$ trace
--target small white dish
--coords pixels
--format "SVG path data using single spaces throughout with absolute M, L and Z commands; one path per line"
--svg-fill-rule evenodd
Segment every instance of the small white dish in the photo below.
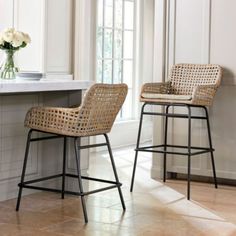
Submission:
M 42 78 L 43 77 L 43 73 L 31 72 L 20 72 L 15 75 L 19 78 L 24 79 L 38 80 Z
M 42 79 L 40 78 L 26 77 L 25 77 L 16 77 L 17 80 L 32 81 L 38 81 Z

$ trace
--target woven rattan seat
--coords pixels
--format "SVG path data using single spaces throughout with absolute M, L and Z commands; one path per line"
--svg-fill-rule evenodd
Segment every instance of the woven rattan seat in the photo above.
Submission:
M 118 84 L 114 85 L 104 84 L 94 84 L 86 93 L 81 106 L 72 108 L 52 107 L 33 107 L 27 112 L 25 120 L 25 126 L 30 128 L 27 141 L 24 162 L 23 166 L 19 191 L 16 209 L 18 211 L 19 209 L 21 198 L 23 188 L 28 188 L 61 193 L 61 198 L 64 198 L 64 193 L 73 194 L 81 197 L 82 204 L 85 222 L 88 223 L 88 218 L 84 196 L 118 187 L 118 190 L 123 210 L 125 210 L 125 205 L 121 189 L 121 184 L 119 181 L 115 165 L 109 140 L 107 133 L 109 133 L 112 127 L 116 117 L 124 102 L 127 94 L 128 88 L 126 84 Z M 24 181 L 30 145 L 31 142 L 54 139 L 55 138 L 64 138 L 63 155 L 63 159 L 62 174 L 59 174 L 28 181 Z M 80 162 L 80 150 L 83 149 L 97 147 L 101 147 L 102 146 L 107 146 L 114 174 L 115 181 L 100 179 L 81 175 Z M 74 140 L 74 144 L 77 172 L 77 174 L 66 173 L 67 138 Z M 62 185 L 61 189 L 55 189 L 36 186 L 33 183 L 39 182 L 60 177 L 62 178 Z M 105 183 L 110 185 L 110 186 L 84 192 L 83 188 L 82 179 L 83 179 Z M 88 145 L 81 145 L 81 137 L 86 137 L 93 136 L 96 135 L 104 135 L 106 142 Z M 72 177 L 78 179 L 79 187 L 79 192 L 69 191 L 65 189 L 65 177 Z M 46 133 L 50 134 L 50 135 L 37 138 L 31 138 L 33 132 Z
M 210 106 L 212 103 L 216 91 L 220 84 L 222 75 L 222 70 L 220 66 L 216 65 L 206 64 L 208 65 L 196 64 L 178 64 L 174 65 L 170 73 L 168 82 L 162 83 L 147 83 L 143 85 L 140 96 L 140 102 L 152 102 L 175 103 L 180 103 L 179 100 L 183 100 L 182 103 L 195 105 Z M 189 96 L 185 100 L 184 96 Z M 173 95 L 173 100 L 171 97 Z M 168 95 L 171 95 L 169 98 Z
M 64 135 L 71 136 L 79 136 L 81 137 L 109 133 L 114 122 L 115 118 L 123 103 L 127 93 L 126 85 L 122 84 L 120 85 L 96 84 L 89 89 L 85 96 L 81 106 L 73 108 L 44 107 L 33 107 L 28 112 L 25 119 L 25 125 L 26 127 L 42 131 Z
M 208 111 L 206 107 L 212 105 L 213 99 L 221 81 L 222 74 L 222 70 L 219 65 L 203 64 L 178 64 L 173 66 L 169 74 L 168 82 L 160 83 L 147 83 L 142 86 L 140 97 L 140 101 L 144 103 L 142 107 L 136 147 L 135 152 L 135 157 L 132 177 L 130 191 L 133 191 L 134 180 L 137 162 L 138 153 L 139 151 L 146 152 L 163 153 L 163 181 L 166 182 L 166 160 L 167 154 L 182 155 L 188 157 L 187 176 L 188 183 L 187 194 L 187 198 L 190 200 L 191 156 L 207 153 L 210 153 L 211 157 L 214 181 L 217 189 L 217 182 L 216 175 L 213 152 L 214 151 L 212 144 Z M 146 146 L 140 147 L 140 141 L 143 118 L 144 115 L 164 116 L 165 118 L 164 136 L 163 143 L 156 145 Z M 187 145 L 178 145 L 168 144 L 167 134 L 168 134 L 168 118 L 181 118 L 188 119 L 188 140 Z M 191 145 L 191 119 L 201 119 L 207 121 L 207 129 L 209 141 L 209 147 L 195 147 Z M 147 105 L 164 107 L 164 109 L 160 109 L 157 111 L 144 111 Z M 170 107 L 184 107 L 187 109 L 187 113 L 178 112 L 178 109 L 173 109 L 172 112 L 168 112 Z M 192 115 L 192 110 L 196 108 L 203 108 L 203 115 Z M 181 111 L 185 111 L 182 108 Z M 161 126 L 159 130 L 162 130 Z

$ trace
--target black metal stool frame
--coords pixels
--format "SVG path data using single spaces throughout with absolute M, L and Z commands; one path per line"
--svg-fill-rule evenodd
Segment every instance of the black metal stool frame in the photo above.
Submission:
M 191 171 L 191 156 L 202 154 L 210 152 L 212 165 L 213 173 L 215 188 L 218 188 L 217 183 L 216 172 L 215 167 L 214 156 L 213 152 L 215 151 L 212 146 L 212 141 L 210 127 L 208 112 L 207 107 L 200 105 L 185 104 L 177 103 L 163 103 L 149 102 L 145 102 L 142 107 L 140 120 L 137 140 L 135 152 L 135 156 L 132 176 L 131 183 L 130 192 L 134 191 L 133 190 L 134 181 L 136 169 L 138 154 L 139 151 L 146 152 L 163 153 L 163 182 L 167 181 L 166 180 L 166 160 L 167 154 L 171 154 L 188 156 L 187 175 L 187 199 L 190 200 L 190 193 Z M 164 140 L 164 144 L 151 146 L 140 147 L 140 141 L 142 125 L 144 115 L 165 116 Z M 187 146 L 175 145 L 171 145 L 167 144 L 168 120 L 168 118 L 181 118 L 188 119 L 188 142 Z M 209 147 L 197 147 L 191 146 L 191 119 L 201 119 L 206 120 L 207 124 L 207 128 L 209 143 Z M 148 105 L 157 105 L 165 107 L 165 112 L 146 112 L 144 107 Z M 186 107 L 189 112 L 186 114 L 179 114 L 169 113 L 169 108 L 174 106 L 181 107 Z M 190 113 L 192 108 L 202 108 L 205 112 L 205 116 L 194 116 Z M 187 149 L 187 152 L 178 152 L 168 151 L 167 148 L 172 148 L 176 148 Z M 162 148 L 165 150 L 154 150 L 154 148 L 159 149 L 157 148 Z M 191 151 L 195 149 L 195 152 Z
M 80 137 L 71 137 L 41 131 L 32 129 L 30 129 L 28 133 L 24 160 L 21 178 L 19 185 L 18 183 L 19 188 L 18 197 L 16 207 L 16 211 L 19 210 L 23 188 L 48 191 L 52 192 L 61 193 L 61 198 L 64 199 L 64 194 L 69 194 L 76 195 L 81 197 L 81 202 L 83 210 L 84 218 L 86 224 L 88 222 L 88 218 L 84 196 L 95 193 L 107 190 L 114 188 L 118 188 L 120 199 L 124 211 L 126 209 L 121 189 L 122 184 L 119 181 L 114 160 L 110 144 L 109 139 L 107 134 L 103 134 L 105 138 L 106 142 L 97 144 L 88 145 L 80 146 Z M 45 177 L 33 180 L 25 181 L 24 182 L 29 151 L 30 143 L 33 142 L 52 139 L 58 138 L 64 138 L 63 153 L 63 162 L 62 173 L 60 174 Z M 81 175 L 80 162 L 81 157 L 80 156 L 80 150 L 84 149 L 98 147 L 102 146 L 107 146 L 115 178 L 115 181 L 106 180 L 102 179 L 89 177 Z M 69 138 L 73 138 L 74 142 L 75 154 L 77 171 L 77 175 L 68 173 L 66 173 L 66 159 L 67 139 Z M 31 185 L 31 184 L 51 179 L 57 178 L 62 177 L 62 189 L 55 189 L 42 187 Z M 82 183 L 82 179 L 90 180 L 95 181 L 111 184 L 111 186 L 106 187 L 86 192 L 84 192 Z M 65 190 L 65 177 L 78 178 L 79 192 L 69 191 Z M 49 134 L 54 135 L 52 136 L 43 137 L 37 138 L 31 138 L 33 131 L 37 132 Z

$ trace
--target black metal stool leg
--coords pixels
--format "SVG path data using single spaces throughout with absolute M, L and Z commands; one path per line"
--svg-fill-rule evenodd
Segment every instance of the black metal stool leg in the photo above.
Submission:
M 115 164 L 111 148 L 108 136 L 107 134 L 104 134 L 106 141 L 108 149 L 111 162 L 115 178 L 117 184 L 121 183 L 119 181 L 119 179 L 117 173 Z M 122 193 L 120 185 L 117 185 L 118 190 L 119 194 L 123 209 L 124 210 L 126 209 Z
M 168 125 L 168 116 L 166 116 L 165 119 L 165 123 L 164 138 L 164 151 L 166 151 L 167 147 L 166 148 L 167 143 L 167 139 Z M 167 154 L 165 153 L 164 152 L 163 165 L 163 182 L 166 182 L 166 158 Z M 166 114 L 168 114 L 169 108 L 171 106 L 167 105 L 166 108 Z
M 188 110 L 188 166 L 187 181 L 188 181 L 187 186 L 187 199 L 190 200 L 190 190 L 191 174 L 191 107 L 189 106 L 187 106 Z
M 28 133 L 27 141 L 26 145 L 24 161 L 23 166 L 21 177 L 21 181 L 20 182 L 18 196 L 16 207 L 16 211 L 18 211 L 20 206 L 21 198 L 22 194 L 23 186 L 25 175 L 27 163 L 29 151 L 30 145 L 30 141 L 33 129 L 32 131 L 31 129 Z
M 80 158 L 80 151 L 78 149 L 78 145 L 80 145 L 80 138 L 74 138 L 75 154 L 76 158 L 76 162 L 78 177 L 79 189 L 81 196 L 81 200 L 83 211 L 85 223 L 89 222 L 88 221 L 88 218 L 87 213 L 85 201 L 83 193 L 83 188 L 81 175 Z
M 135 153 L 135 157 L 132 176 L 131 182 L 130 191 L 131 193 L 133 190 L 134 181 L 136 168 L 138 155 L 138 151 L 140 140 L 142 126 L 143 116 L 144 108 L 146 104 L 144 103 L 141 110 L 141 115 L 140 120 L 138 133 L 136 147 Z
M 212 141 L 210 127 L 208 112 L 206 107 L 203 107 L 205 111 L 207 124 L 207 129 L 208 133 L 209 143 L 210 149 L 213 149 L 212 145 Z M 213 173 L 215 188 L 218 188 L 216 173 L 215 166 L 214 157 L 213 150 L 211 150 L 211 158 Z
M 63 150 L 63 162 L 62 177 L 62 187 L 61 198 L 64 199 L 65 191 L 65 184 L 66 168 L 66 154 L 67 150 L 66 152 L 67 148 L 67 139 L 68 138 L 64 137 Z

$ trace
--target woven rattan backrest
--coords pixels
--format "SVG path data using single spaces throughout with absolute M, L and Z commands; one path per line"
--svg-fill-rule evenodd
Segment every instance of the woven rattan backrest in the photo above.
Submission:
M 220 66 L 216 65 L 208 64 L 177 64 L 172 67 L 172 68 L 171 72 L 169 76 L 169 80 L 171 81 L 171 93 L 176 94 L 178 94 L 191 95 L 194 87 L 198 85 L 216 85 L 217 88 L 220 84 L 221 76 L 222 71 Z
M 111 129 L 115 119 L 125 100 L 127 93 L 128 89 L 126 84 L 113 84 L 115 85 L 107 84 L 94 84 L 87 92 L 85 96 L 79 112 L 78 128 L 80 132 L 83 136 L 87 136 L 108 133 Z

